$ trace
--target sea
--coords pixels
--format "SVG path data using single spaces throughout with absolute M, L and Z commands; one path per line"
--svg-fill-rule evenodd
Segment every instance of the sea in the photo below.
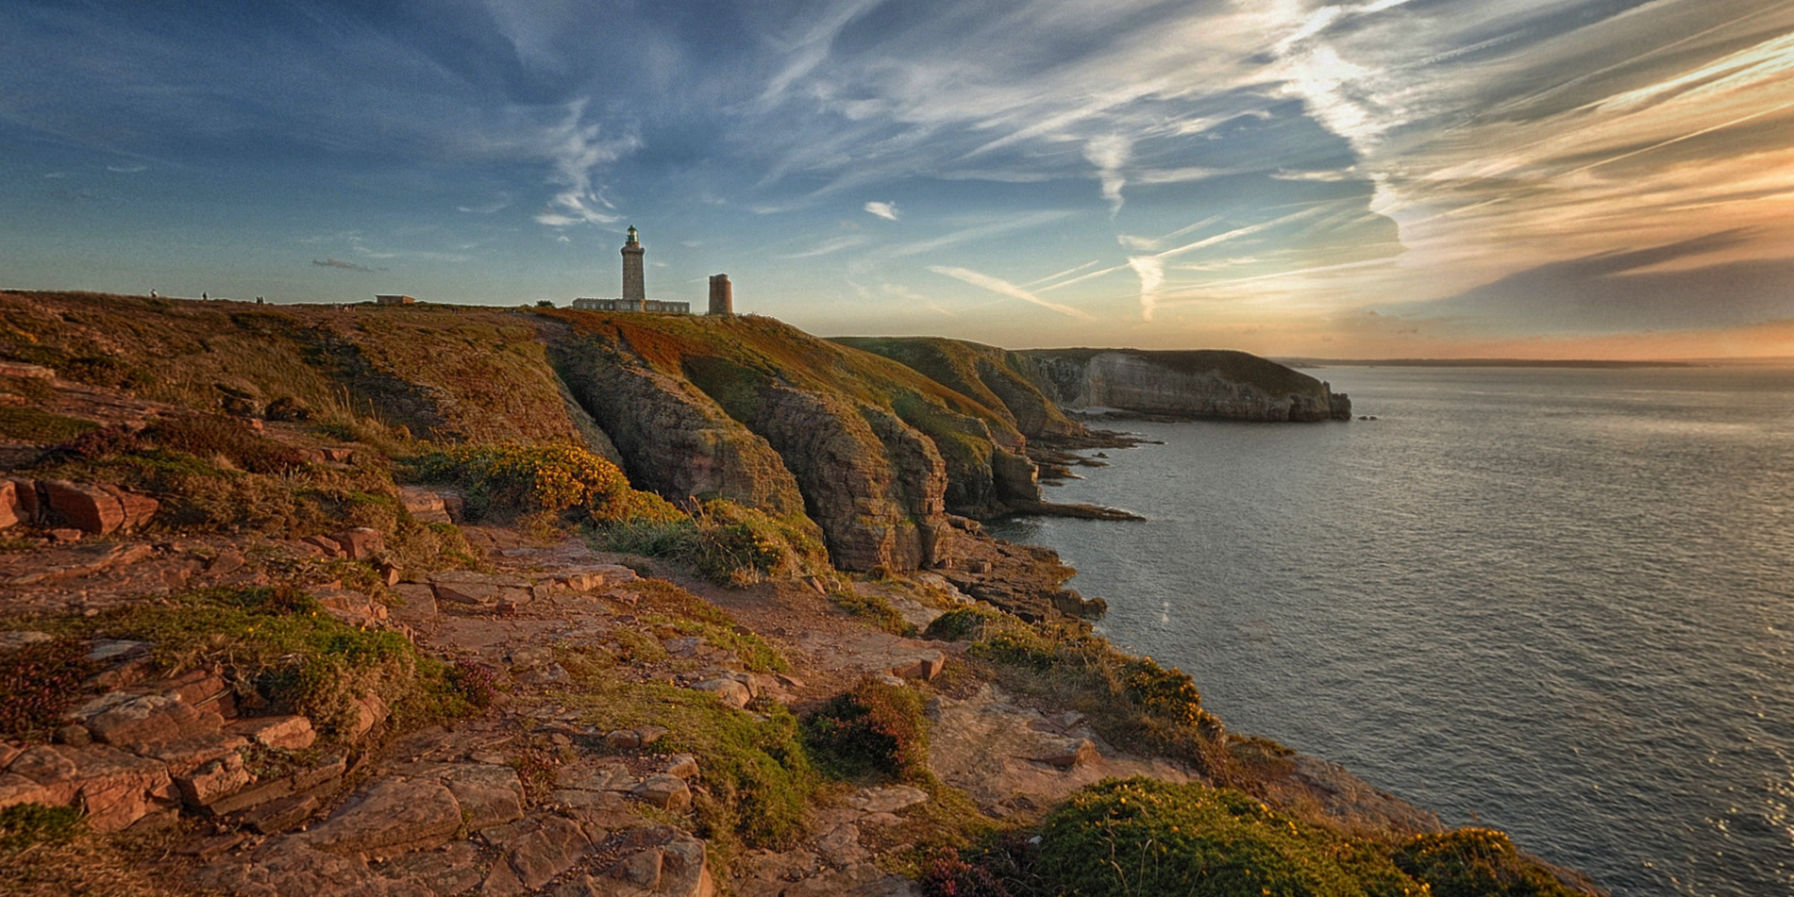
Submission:
M 1344 765 L 1369 782 L 1439 814 L 1447 824 L 1505 829 L 1523 850 L 1584 872 L 1618 895 L 1794 895 L 1794 374 L 1794 368 L 1479 368 L 1342 366 L 1308 371 L 1352 396 L 1357 414 L 1376 419 L 1318 424 L 1115 423 L 1154 442 L 1085 455 L 1108 466 L 1076 468 L 1083 478 L 1048 488 L 1048 499 L 1117 506 L 1146 516 L 1144 523 L 1020 518 L 991 526 L 999 537 L 1052 547 L 1080 571 L 1072 585 L 1110 603 L 1099 630 L 1121 646 L 1191 673 L 1207 707 L 1235 731 L 1261 735 Z

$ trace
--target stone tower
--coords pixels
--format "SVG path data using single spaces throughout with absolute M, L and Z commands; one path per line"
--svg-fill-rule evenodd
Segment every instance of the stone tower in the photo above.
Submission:
M 733 314 L 732 305 L 732 286 L 727 274 L 717 274 L 709 277 L 709 297 L 707 314 L 714 316 L 725 316 Z
M 639 242 L 637 229 L 632 225 L 627 229 L 627 240 L 621 251 L 623 262 L 622 299 L 639 303 L 645 308 L 645 283 L 643 269 L 643 257 L 646 251 Z

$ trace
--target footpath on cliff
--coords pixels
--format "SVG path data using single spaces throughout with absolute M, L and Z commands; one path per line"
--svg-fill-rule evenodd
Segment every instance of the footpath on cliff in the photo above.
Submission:
M 1366 893 L 1561 894 L 1593 888 L 1518 854 L 1499 832 L 1443 830 L 1436 819 L 1327 763 L 1227 729 L 1204 710 L 1190 677 L 1110 647 L 1086 620 L 1103 605 L 1064 587 L 1073 572 L 1048 550 L 992 540 L 966 511 L 1024 510 L 1037 500 L 1036 467 L 1094 462 L 1075 450 L 1113 443 L 1069 422 L 989 347 L 902 345 L 914 370 L 828 346 L 776 324 L 417 312 L 370 327 L 361 312 L 273 314 L 224 304 L 144 306 L 169 320 L 128 328 L 98 299 L 33 296 L 0 310 L 0 344 L 15 361 L 0 360 L 0 862 L 0 892 L 24 894 L 733 895 L 1153 893 Z M 164 356 L 209 369 L 202 378 L 157 372 Z M 830 371 L 771 373 L 797 355 Z M 823 391 L 824 376 L 857 377 L 846 391 Z

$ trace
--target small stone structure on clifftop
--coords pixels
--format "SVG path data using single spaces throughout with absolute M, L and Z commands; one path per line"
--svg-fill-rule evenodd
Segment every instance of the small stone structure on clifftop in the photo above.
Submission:
M 724 316 L 733 314 L 732 297 L 732 286 L 727 274 L 717 274 L 709 277 L 709 300 L 707 314 L 713 316 Z

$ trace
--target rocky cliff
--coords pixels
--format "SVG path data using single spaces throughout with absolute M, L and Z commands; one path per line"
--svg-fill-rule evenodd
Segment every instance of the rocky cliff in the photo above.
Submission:
M 0 293 L 0 858 L 0 893 L 266 896 L 677 895 L 1138 893 L 1108 856 L 1152 856 L 1182 877 L 1209 879 L 1217 862 L 1242 873 L 1246 893 L 1595 894 L 1587 883 L 1519 854 L 1505 836 L 1479 828 L 1441 833 L 1436 819 L 1329 766 L 1223 727 L 1187 675 L 1117 651 L 1077 617 L 1096 606 L 1062 585 L 1073 572 L 1047 550 L 993 540 L 954 506 L 997 507 L 1035 495 L 1024 433 L 1076 435 L 1010 352 L 943 342 L 911 357 L 934 374 L 759 319 L 700 319 L 461 308 L 253 307 L 98 296 Z
M 1176 351 L 1061 349 L 1018 352 L 1033 383 L 1060 405 L 1073 410 L 1102 409 L 1156 416 L 1253 421 L 1299 421 L 1350 420 L 1350 397 L 1332 392 L 1329 384 L 1265 359 L 1242 352 L 1212 350 Z

